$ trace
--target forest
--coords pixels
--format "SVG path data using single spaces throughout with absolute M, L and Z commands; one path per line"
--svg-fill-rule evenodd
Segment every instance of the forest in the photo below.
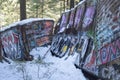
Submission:
M 70 0 L 4 0 L 0 0 L 0 27 L 8 25 L 12 23 L 20 20 L 20 1 L 22 2 L 25 1 L 26 5 L 25 3 L 26 18 L 45 18 L 50 17 L 48 18 L 53 18 L 57 21 L 61 14 L 63 12 L 68 9 L 69 9 L 70 4 Z M 78 0 L 73 0 L 76 5 L 79 1 L 80 0 Z

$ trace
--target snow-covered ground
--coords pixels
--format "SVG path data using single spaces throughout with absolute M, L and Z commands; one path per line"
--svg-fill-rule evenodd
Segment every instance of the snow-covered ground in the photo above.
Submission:
M 46 56 L 43 60 L 41 59 L 44 55 L 49 48 L 50 47 L 38 47 L 40 48 L 36 48 L 31 51 L 31 54 L 35 56 L 35 60 L 26 62 L 12 61 L 11 60 L 11 64 L 6 63 L 4 62 L 5 63 L 0 63 L 0 80 L 86 80 L 86 79 L 82 73 L 80 69 L 76 69 L 73 64 L 75 60 L 76 56 L 77 55 L 71 56 L 66 60 L 65 61 L 65 57 L 60 59 L 60 58 L 55 57 L 51 56 L 51 54 L 49 51 Z M 39 55 L 40 53 L 41 58 L 39 56 L 39 61 L 37 58 Z

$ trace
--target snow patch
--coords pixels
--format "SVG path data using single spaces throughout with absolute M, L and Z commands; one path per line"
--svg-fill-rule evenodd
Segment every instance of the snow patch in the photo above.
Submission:
M 42 57 L 43 57 L 48 50 L 49 50 L 50 46 L 46 47 L 40 47 L 36 48 L 31 51 L 31 56 L 32 54 L 35 58 L 35 60 L 28 62 L 20 62 L 14 61 L 10 64 L 8 64 L 4 62 L 5 63 L 0 63 L 0 80 L 86 80 L 86 79 L 83 75 L 80 69 L 76 69 L 74 65 L 73 64 L 75 60 L 76 56 L 77 55 L 71 56 L 66 60 L 65 61 L 65 57 L 61 58 L 62 59 L 55 57 L 51 56 L 51 54 L 52 53 L 48 52 L 44 60 L 37 60 L 38 56 L 38 55 Z

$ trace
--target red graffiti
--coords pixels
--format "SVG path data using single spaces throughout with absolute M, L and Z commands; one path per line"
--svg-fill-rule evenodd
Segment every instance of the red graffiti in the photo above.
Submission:
M 110 48 L 107 47 L 105 47 L 101 49 L 100 52 L 101 60 L 102 64 L 104 64 L 108 62 L 109 62 L 110 56 L 108 50 Z
M 100 53 L 101 63 L 104 64 L 119 57 L 120 57 L 120 56 L 119 52 L 120 54 L 120 39 L 117 40 L 103 47 L 100 51 Z M 118 55 L 118 54 L 119 54 L 119 55 Z
M 4 37 L 3 36 L 2 41 L 5 47 L 6 46 L 9 44 L 7 43 L 8 41 L 6 37 Z
M 90 53 L 92 54 L 91 58 L 89 62 L 86 66 L 90 67 L 95 64 L 96 58 L 95 54 L 94 56 L 95 53 Z
M 18 36 L 16 33 L 15 33 L 13 33 L 14 41 L 15 44 L 18 43 L 18 39 L 19 41 Z
M 5 47 L 9 46 L 9 45 L 14 43 L 14 44 L 18 43 L 18 35 L 16 33 L 12 32 L 11 33 L 5 34 L 2 38 L 2 42 L 4 46 Z

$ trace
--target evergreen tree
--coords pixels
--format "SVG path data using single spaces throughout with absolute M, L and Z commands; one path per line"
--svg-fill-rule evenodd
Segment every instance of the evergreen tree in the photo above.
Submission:
M 26 0 L 19 0 L 20 2 L 20 20 L 26 19 Z

